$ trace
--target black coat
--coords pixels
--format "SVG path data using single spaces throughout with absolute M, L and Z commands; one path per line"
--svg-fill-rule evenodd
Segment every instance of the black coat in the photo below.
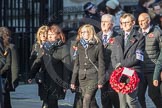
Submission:
M 104 75 L 105 69 L 105 67 L 103 55 L 103 47 L 101 43 L 95 44 L 89 44 L 88 48 L 85 50 L 79 42 L 78 45 L 78 54 L 75 60 L 73 72 L 71 82 L 72 84 L 76 84 L 77 78 L 82 79 L 86 78 L 85 77 L 89 80 L 94 80 L 95 78 L 98 83 L 99 84 L 103 84 L 105 79 Z M 90 58 L 90 59 L 93 63 L 93 64 L 90 62 L 88 58 Z M 95 67 L 95 65 L 98 69 L 98 72 Z M 87 55 L 86 57 L 85 53 L 86 51 Z
M 117 63 L 121 63 L 121 66 L 130 68 L 134 68 L 137 72 L 141 72 L 141 65 L 142 61 L 137 59 L 136 58 L 136 51 L 139 50 L 142 52 L 144 52 L 145 44 L 145 39 L 143 35 L 139 33 L 135 30 L 133 29 L 130 34 L 130 37 L 127 43 L 127 45 L 124 49 L 124 33 L 121 34 L 121 36 L 117 36 L 115 39 L 113 48 L 112 53 L 112 57 L 113 67 L 115 67 Z
M 32 73 L 38 72 L 41 67 L 41 71 L 43 71 L 43 81 L 41 85 L 43 88 L 40 89 L 44 92 L 40 93 L 39 94 L 44 101 L 49 100 L 51 100 L 56 99 L 56 100 L 60 99 L 64 99 L 65 95 L 64 89 L 68 89 L 69 87 L 70 73 L 71 65 L 70 54 L 68 49 L 66 45 L 62 45 L 62 46 L 57 47 L 52 54 L 45 53 L 43 56 L 39 56 L 39 53 L 37 58 L 34 62 L 34 65 L 36 65 L 32 67 L 34 68 Z

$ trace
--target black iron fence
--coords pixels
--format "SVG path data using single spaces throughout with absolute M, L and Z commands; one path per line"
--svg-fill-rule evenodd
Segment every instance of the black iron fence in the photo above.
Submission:
M 0 17 L 0 26 L 4 26 L 9 27 L 13 34 L 12 36 L 14 44 L 15 43 L 18 50 L 20 65 L 20 79 L 24 79 L 22 80 L 25 81 L 27 80 L 27 75 L 29 71 L 29 60 L 30 50 L 35 39 L 35 34 L 37 30 L 41 25 L 49 23 L 49 19 L 51 22 L 52 23 L 58 23 L 62 22 L 62 15 L 56 13 L 61 12 L 62 9 L 63 11 L 63 0 L 0 0 L 0 10 L 1 8 Z

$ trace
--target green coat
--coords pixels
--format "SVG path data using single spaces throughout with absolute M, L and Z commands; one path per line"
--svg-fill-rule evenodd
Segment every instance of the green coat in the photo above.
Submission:
M 153 80 L 158 80 L 160 77 L 160 73 L 162 70 L 162 50 L 161 48 L 160 54 L 157 60 L 155 67 L 153 76 Z
M 10 44 L 9 46 L 8 53 L 6 57 L 6 62 L 2 69 L 1 70 L 2 77 L 7 78 L 8 80 L 9 91 L 14 91 L 15 89 L 18 85 L 18 78 L 19 68 L 18 57 L 16 49 L 14 44 Z

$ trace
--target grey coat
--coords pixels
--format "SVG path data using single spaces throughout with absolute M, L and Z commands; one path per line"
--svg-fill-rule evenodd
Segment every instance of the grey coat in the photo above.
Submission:
M 10 87 L 8 88 L 10 91 L 14 91 L 15 89 L 18 85 L 18 78 L 19 68 L 18 57 L 16 49 L 14 44 L 10 44 L 9 46 L 8 53 L 6 57 L 6 62 L 2 69 L 1 68 L 1 73 L 3 78 L 7 78 L 9 82 L 8 86 Z
M 105 80 L 109 80 L 109 78 L 111 74 L 111 73 L 113 70 L 111 59 L 112 48 L 114 43 L 114 40 L 117 34 L 115 31 L 111 36 L 110 35 L 109 41 L 105 46 L 104 44 L 104 48 L 103 52 L 105 65 L 106 77 L 107 79 Z M 97 34 L 100 39 L 102 40 L 102 38 L 103 32 L 100 32 Z

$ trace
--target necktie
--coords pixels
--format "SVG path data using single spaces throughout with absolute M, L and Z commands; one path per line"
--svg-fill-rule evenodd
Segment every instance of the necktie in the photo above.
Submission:
M 107 35 L 104 35 L 103 38 L 103 45 L 107 44 Z
M 146 36 L 147 32 L 143 32 L 143 36 Z
M 126 47 L 128 40 L 128 34 L 125 34 L 124 40 L 124 44 Z

